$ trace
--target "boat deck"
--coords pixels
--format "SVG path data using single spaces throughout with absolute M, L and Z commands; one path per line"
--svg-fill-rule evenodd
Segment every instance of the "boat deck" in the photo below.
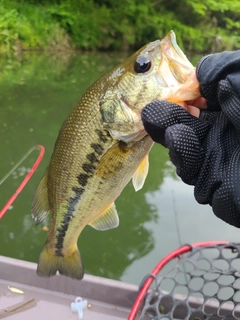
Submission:
M 127 319 L 131 308 L 137 295 L 138 288 L 137 286 L 117 281 L 89 275 L 85 275 L 82 281 L 75 280 L 59 275 L 49 278 L 41 278 L 36 275 L 36 264 L 6 257 L 0 256 L 0 319 L 8 315 L 9 320 L 27 319 L 43 320 L 79 319 L 79 314 L 71 311 L 71 304 L 78 297 L 88 300 L 88 307 L 83 310 L 83 315 L 82 319 L 95 320 L 118 320 Z M 22 295 L 18 290 L 23 291 Z M 20 311 L 22 307 L 24 310 Z

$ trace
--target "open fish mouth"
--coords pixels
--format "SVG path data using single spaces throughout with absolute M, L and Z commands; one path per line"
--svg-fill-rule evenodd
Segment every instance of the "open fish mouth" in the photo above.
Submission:
M 161 41 L 162 47 L 162 49 L 164 53 L 169 59 L 174 61 L 174 60 L 179 63 L 186 69 L 192 68 L 192 64 L 189 61 L 186 56 L 180 48 L 177 43 L 176 38 L 174 31 L 170 31 Z M 181 60 L 182 58 L 182 62 Z
M 192 65 L 178 45 L 176 41 L 176 37 L 174 32 L 170 31 L 161 41 L 161 62 L 159 71 L 162 75 L 169 88 L 171 88 L 186 82 L 194 69 L 193 65 Z
M 195 67 L 191 63 L 183 52 L 178 45 L 176 39 L 175 33 L 171 30 L 161 41 L 161 50 L 162 58 L 160 66 L 158 71 L 162 74 L 166 83 L 170 90 L 168 95 L 165 98 L 166 100 L 174 102 L 183 101 L 193 100 L 200 97 L 199 83 L 196 77 L 195 71 Z

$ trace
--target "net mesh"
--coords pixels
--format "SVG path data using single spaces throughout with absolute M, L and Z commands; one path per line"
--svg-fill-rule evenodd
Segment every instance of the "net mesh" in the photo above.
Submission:
M 153 320 L 162 319 L 167 320 L 178 319 L 199 320 L 203 319 L 216 320 L 221 319 L 225 320 L 236 319 L 240 319 L 240 244 L 231 244 L 222 245 L 214 245 L 206 247 L 196 247 L 167 264 L 154 279 L 153 285 L 150 291 L 146 296 L 142 309 L 139 315 L 138 319 L 149 319 Z

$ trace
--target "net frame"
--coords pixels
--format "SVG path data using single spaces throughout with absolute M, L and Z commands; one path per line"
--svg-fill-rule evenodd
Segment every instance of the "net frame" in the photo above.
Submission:
M 240 319 L 240 244 L 236 244 L 224 241 L 209 241 L 205 242 L 195 243 L 191 245 L 185 245 L 171 252 L 161 260 L 153 270 L 151 274 L 145 277 L 140 286 L 139 292 L 128 318 L 128 320 L 140 319 L 195 319 L 199 320 L 204 319 L 216 320 L 221 319 Z M 161 287 L 165 279 L 170 279 L 175 283 L 174 288 L 179 284 L 175 278 L 179 276 L 180 271 L 187 275 L 188 280 L 184 284 L 187 289 L 187 294 L 179 297 L 173 289 L 171 292 L 164 292 Z M 181 267 L 186 261 L 193 265 L 194 271 L 181 270 Z M 196 288 L 191 288 L 195 276 L 202 284 L 196 291 Z M 218 287 L 212 295 L 206 291 L 210 283 L 213 286 Z M 171 306 L 161 310 L 161 303 L 165 298 Z M 227 290 L 232 292 L 229 299 L 221 296 L 223 292 L 227 293 Z M 205 269 L 200 266 L 201 259 L 210 265 Z M 214 252 L 218 254 L 213 257 L 205 257 L 206 252 Z M 224 277 L 232 278 L 230 283 L 221 283 Z M 174 265 L 167 273 L 164 271 L 174 260 Z M 196 299 L 195 292 L 201 293 L 201 299 Z M 211 274 L 216 278 L 213 282 L 208 279 Z M 176 318 L 176 309 L 181 314 L 180 318 Z M 223 263 L 228 266 L 219 267 L 219 262 Z M 149 290 L 150 286 L 154 283 L 153 289 Z M 196 275 L 200 272 L 201 276 Z M 197 302 L 195 307 L 194 302 Z M 160 274 L 163 270 L 164 273 Z

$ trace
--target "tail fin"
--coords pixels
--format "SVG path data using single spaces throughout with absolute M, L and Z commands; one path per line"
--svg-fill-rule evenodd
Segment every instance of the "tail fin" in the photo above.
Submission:
M 38 263 L 37 272 L 38 276 L 43 277 L 50 277 L 55 275 L 58 270 L 60 274 L 73 278 L 71 279 L 76 279 L 81 280 L 84 275 L 84 270 L 82 262 L 80 253 L 78 248 L 70 255 L 58 256 L 49 250 L 46 243 L 40 255 Z

